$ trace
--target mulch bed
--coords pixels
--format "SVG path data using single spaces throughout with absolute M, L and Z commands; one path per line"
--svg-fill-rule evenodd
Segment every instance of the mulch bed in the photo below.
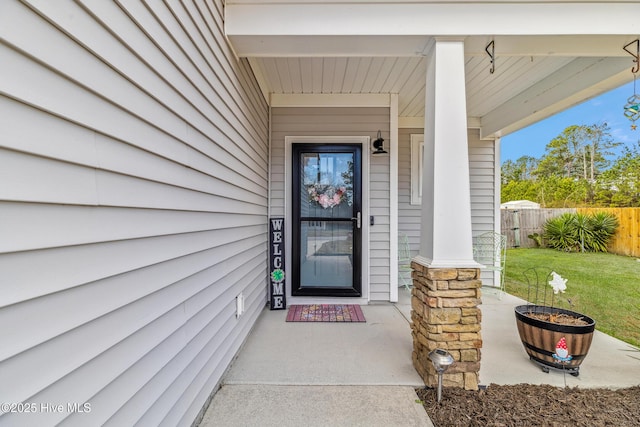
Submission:
M 533 426 L 556 427 L 573 426 L 597 427 L 602 426 L 631 427 L 640 426 L 640 386 L 615 390 L 606 389 L 560 388 L 547 385 L 532 385 L 528 384 L 510 385 L 501 385 L 491 384 L 487 388 L 476 391 L 469 391 L 457 388 L 444 388 L 441 401 L 438 405 L 436 390 L 431 388 L 423 388 L 416 391 L 435 427 L 482 426 L 502 427 L 515 426 Z

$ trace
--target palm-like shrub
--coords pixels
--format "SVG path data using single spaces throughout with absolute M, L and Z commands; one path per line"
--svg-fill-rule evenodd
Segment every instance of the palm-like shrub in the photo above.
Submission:
M 579 251 L 602 252 L 606 252 L 608 244 L 610 240 L 616 232 L 618 225 L 617 219 L 614 215 L 604 212 L 599 212 L 595 214 L 590 214 L 566 213 L 560 216 L 548 220 L 544 226 L 544 235 L 549 247 L 559 250 L 569 252 Z
M 607 247 L 612 237 L 614 236 L 619 224 L 617 217 L 611 213 L 605 212 L 597 212 L 592 217 L 593 236 L 592 243 L 592 249 L 596 252 L 607 252 Z
M 578 240 L 576 231 L 574 214 L 566 213 L 558 217 L 552 218 L 547 221 L 544 226 L 544 235 L 548 246 L 555 249 L 568 252 L 575 251 L 578 246 Z
M 579 246 L 580 251 L 584 252 L 592 247 L 592 243 L 594 235 L 593 231 L 592 218 L 591 216 L 586 214 L 577 213 L 573 214 L 574 218 L 573 226 L 575 227 L 576 240 Z

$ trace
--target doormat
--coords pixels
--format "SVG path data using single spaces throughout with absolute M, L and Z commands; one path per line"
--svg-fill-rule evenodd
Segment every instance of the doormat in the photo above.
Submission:
M 347 304 L 316 304 L 314 305 L 290 305 L 286 321 L 289 322 L 367 322 L 359 305 Z

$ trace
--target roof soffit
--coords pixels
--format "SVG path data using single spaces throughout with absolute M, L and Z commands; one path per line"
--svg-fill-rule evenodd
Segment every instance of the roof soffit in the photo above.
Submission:
M 636 38 L 640 30 L 640 2 L 622 1 L 577 2 L 485 1 L 414 2 L 410 0 L 399 3 L 368 1 L 265 1 L 227 0 L 225 24 L 227 34 L 238 56 L 248 57 L 265 93 L 333 94 L 340 93 L 399 93 L 399 114 L 405 118 L 424 115 L 424 91 L 423 56 L 435 35 L 465 35 L 467 106 L 470 120 L 478 124 L 484 136 L 504 134 L 535 122 L 630 80 L 631 59 L 621 47 Z M 496 74 L 489 74 L 489 59 L 484 49 L 491 40 L 495 40 Z M 541 82 L 553 82 L 555 78 L 565 81 L 560 85 L 545 87 Z M 579 70 L 580 64 L 591 71 L 570 73 L 572 63 Z

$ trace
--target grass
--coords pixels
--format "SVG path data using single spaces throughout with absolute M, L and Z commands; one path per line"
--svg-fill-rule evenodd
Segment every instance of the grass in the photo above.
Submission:
M 567 280 L 567 288 L 564 294 L 555 295 L 554 305 L 576 311 L 593 318 L 596 322 L 596 328 L 601 331 L 635 346 L 640 346 L 640 262 L 634 258 L 605 253 L 567 253 L 549 249 L 511 249 L 507 251 L 505 282 L 507 292 L 527 300 L 528 284 L 522 272 L 531 267 L 544 267 L 555 271 Z M 550 286 L 545 282 L 544 286 L 551 290 Z

